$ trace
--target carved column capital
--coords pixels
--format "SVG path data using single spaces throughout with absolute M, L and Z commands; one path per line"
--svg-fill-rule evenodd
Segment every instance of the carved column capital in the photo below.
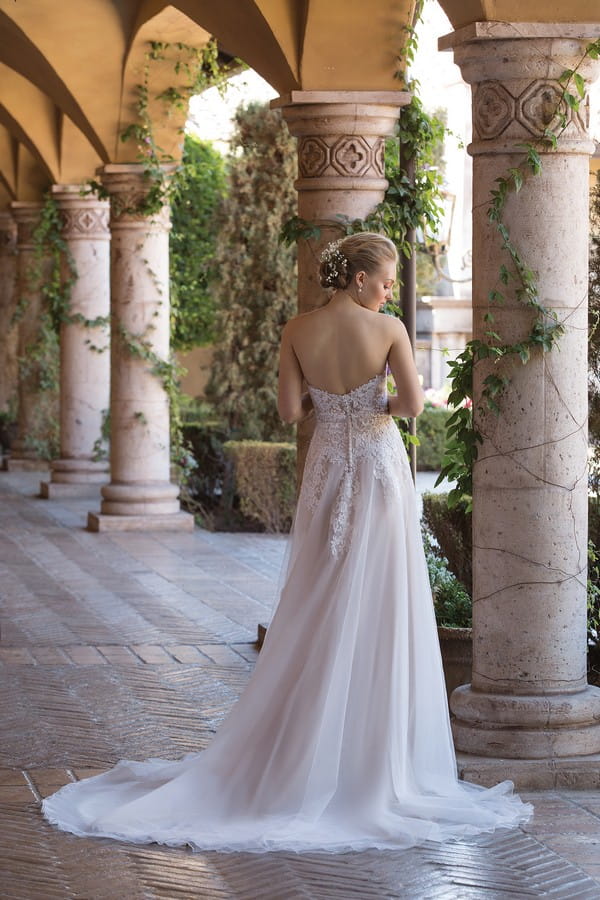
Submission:
M 597 27 L 538 23 L 488 23 L 475 23 L 440 40 L 440 49 L 453 48 L 455 60 L 465 80 L 472 85 L 473 141 L 469 148 L 470 155 L 524 151 L 521 144 L 539 141 L 538 152 L 554 152 L 549 145 L 541 142 L 547 128 L 551 128 L 559 137 L 558 150 L 562 153 L 588 154 L 594 151 L 588 135 L 588 109 L 583 101 L 579 110 L 573 110 L 563 99 L 563 86 L 559 80 L 565 69 L 576 69 L 588 86 L 594 81 L 600 69 L 598 61 L 588 58 L 584 59 L 587 44 L 597 37 Z M 557 113 L 565 117 L 566 125 L 564 129 L 556 117 Z
M 17 228 L 15 220 L 10 211 L 0 211 L 0 255 L 9 255 L 16 252 L 16 244 Z
M 15 201 L 10 204 L 11 210 L 15 220 L 17 228 L 17 246 L 18 250 L 33 250 L 34 246 L 33 235 L 36 228 L 39 223 L 44 203 L 35 201 Z
M 83 194 L 81 185 L 52 185 L 52 195 L 58 205 L 63 226 L 63 235 L 69 240 L 110 240 L 109 221 L 109 202 L 99 198 L 93 194 Z
M 410 94 L 403 92 L 323 92 L 307 91 L 292 93 L 273 101 L 272 106 L 281 107 L 290 131 L 298 139 L 298 156 L 299 178 L 295 185 L 298 190 L 351 190 L 382 191 L 388 186 L 384 176 L 384 138 L 393 134 L 401 106 L 410 103 Z
M 170 206 L 165 203 L 159 211 L 149 216 L 137 211 L 143 204 L 152 189 L 152 185 L 147 176 L 144 166 L 138 163 L 125 163 L 121 164 L 110 164 L 103 167 L 101 174 L 102 183 L 110 195 L 110 230 L 123 229 L 142 230 L 146 233 L 150 231 L 164 231 L 170 229 Z M 166 164 L 162 167 L 165 178 L 169 178 L 176 168 L 176 164 Z

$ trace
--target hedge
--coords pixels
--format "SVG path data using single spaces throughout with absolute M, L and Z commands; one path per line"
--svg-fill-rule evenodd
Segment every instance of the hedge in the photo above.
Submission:
M 224 444 L 224 450 L 233 463 L 234 493 L 239 497 L 241 513 L 255 520 L 263 526 L 265 531 L 273 533 L 289 531 L 294 513 L 296 498 L 296 446 L 292 443 L 243 440 L 241 441 L 229 441 Z

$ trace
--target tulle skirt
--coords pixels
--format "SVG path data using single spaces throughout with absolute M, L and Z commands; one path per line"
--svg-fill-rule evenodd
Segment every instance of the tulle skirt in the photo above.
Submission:
M 407 848 L 427 840 L 439 842 L 515 826 L 532 818 L 533 806 L 520 800 L 508 779 L 489 789 L 458 780 L 439 645 L 415 493 L 405 460 L 399 469 L 400 499 L 390 503 L 368 457 L 359 461 L 355 476 L 358 480 L 351 537 L 346 552 L 336 557 L 329 551 L 328 532 L 341 472 L 333 463 L 316 509 L 309 508 L 301 494 L 289 543 L 280 593 L 257 664 L 243 693 L 206 748 L 175 761 L 154 758 L 141 762 L 124 759 L 105 773 L 66 786 L 43 801 L 43 813 L 48 821 L 73 834 L 223 851 L 331 851 Z

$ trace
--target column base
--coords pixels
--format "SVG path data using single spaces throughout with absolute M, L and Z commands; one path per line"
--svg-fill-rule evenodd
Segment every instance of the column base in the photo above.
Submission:
M 126 518 L 153 516 L 167 517 L 176 515 L 180 511 L 179 496 L 179 486 L 168 481 L 113 482 L 103 486 L 101 490 L 102 497 L 101 514 L 110 517 L 128 517 Z
M 87 530 L 94 532 L 123 532 L 127 531 L 148 532 L 193 532 L 195 524 L 193 515 L 180 510 L 179 512 L 168 514 L 124 515 L 112 515 L 90 512 L 88 513 Z
M 93 499 L 100 496 L 100 492 L 101 484 L 92 482 L 88 483 L 56 483 L 52 481 L 42 481 L 40 484 L 40 497 L 43 499 L 59 500 L 66 499 Z
M 533 790 L 571 789 L 576 790 L 591 790 L 600 788 L 600 754 L 595 754 L 557 758 L 535 759 L 491 758 L 457 752 L 458 775 L 462 780 L 489 787 L 507 779 L 513 781 L 516 791 Z
M 11 456 L 4 458 L 3 467 L 4 471 L 15 472 L 40 471 L 48 471 L 50 467 L 49 461 L 39 459 L 17 458 Z
M 452 691 L 450 706 L 453 713 L 452 730 L 457 750 L 486 757 L 525 760 L 555 761 L 558 765 L 561 759 L 600 754 L 600 688 L 588 685 L 579 691 L 533 695 L 497 694 L 474 691 L 470 685 L 463 685 Z
M 109 483 L 110 477 L 108 461 L 97 461 L 87 458 L 64 458 L 51 461 L 51 482 L 58 484 L 88 484 L 103 485 Z

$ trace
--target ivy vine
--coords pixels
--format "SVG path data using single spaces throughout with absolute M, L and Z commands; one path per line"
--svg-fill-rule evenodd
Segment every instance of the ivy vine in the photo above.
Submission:
M 19 299 L 12 321 L 16 324 L 23 318 L 30 303 L 30 295 L 40 293 L 43 301 L 35 338 L 24 350 L 18 361 L 20 382 L 28 382 L 29 389 L 43 393 L 47 398 L 38 411 L 38 421 L 31 424 L 30 432 L 25 438 L 27 446 L 42 458 L 49 459 L 56 457 L 59 447 L 59 427 L 52 397 L 57 394 L 59 387 L 59 337 L 62 324 L 78 324 L 90 329 L 102 328 L 108 325 L 108 317 L 87 318 L 71 309 L 71 293 L 78 276 L 74 259 L 62 230 L 63 224 L 58 204 L 49 191 L 45 196 L 38 223 L 32 233 L 33 257 L 26 274 L 27 289 Z M 95 345 L 88 339 L 91 349 L 101 352 L 105 349 Z
M 497 228 L 508 263 L 500 266 L 497 286 L 488 293 L 489 308 L 483 317 L 489 328 L 485 333 L 486 340 L 472 339 L 454 360 L 448 361 L 451 388 L 447 404 L 455 409 L 447 422 L 445 454 L 436 487 L 446 478 L 456 483 L 447 496 L 449 507 L 462 503 L 467 511 L 472 508 L 472 471 L 483 436 L 473 423 L 473 368 L 478 361 L 489 360 L 494 364 L 513 355 L 526 365 L 534 351 L 548 352 L 556 346 L 565 329 L 556 312 L 541 302 L 534 273 L 512 240 L 503 216 L 508 197 L 519 192 L 528 177 L 541 175 L 542 169 L 540 151 L 557 150 L 558 141 L 568 124 L 565 106 L 576 112 L 585 96 L 585 82 L 579 71 L 586 58 L 600 58 L 600 38 L 588 45 L 576 67 L 563 72 L 558 80 L 562 88 L 552 119 L 539 140 L 520 145 L 524 152 L 523 160 L 495 181 L 487 218 Z M 398 127 L 398 136 L 405 148 L 405 159 L 415 159 L 415 176 L 412 182 L 402 163 L 386 174 L 389 185 L 383 200 L 366 219 L 350 220 L 339 215 L 335 221 L 343 234 L 367 230 L 382 232 L 392 239 L 402 254 L 409 256 L 416 250 L 407 240 L 408 230 L 415 228 L 435 232 L 440 219 L 441 179 L 432 163 L 432 148 L 448 131 L 440 120 L 426 113 L 417 95 L 413 93 L 411 103 L 402 109 Z M 491 307 L 505 302 L 503 289 L 512 283 L 516 298 L 532 310 L 533 316 L 529 333 L 518 342 L 506 343 L 493 327 L 495 319 Z M 484 379 L 477 410 L 500 414 L 499 402 L 510 382 L 509 376 L 491 371 Z M 413 60 L 417 48 L 416 23 L 421 19 L 422 1 L 417 8 L 414 25 L 405 27 L 408 37 L 402 53 L 398 57 L 400 66 L 396 74 L 406 90 L 418 91 L 418 82 L 405 80 L 406 65 Z M 282 229 L 281 240 L 286 243 L 298 240 L 318 240 L 322 230 L 314 223 L 294 216 Z M 404 431 L 405 443 L 412 438 Z
M 126 126 L 120 134 L 121 142 L 133 142 L 136 146 L 138 160 L 142 165 L 147 188 L 132 206 L 123 205 L 119 211 L 123 214 L 150 217 L 158 214 L 169 200 L 174 187 L 177 170 L 175 159 L 157 144 L 150 107 L 152 101 L 162 101 L 165 116 L 171 115 L 174 109 L 185 111 L 192 96 L 214 86 L 224 91 L 230 67 L 220 65 L 217 41 L 212 38 L 205 46 L 200 48 L 180 42 L 149 41 L 145 55 L 141 82 L 137 86 L 137 95 L 135 105 L 135 121 Z M 160 61 L 170 63 L 176 75 L 185 75 L 185 82 L 165 89 L 153 95 L 151 89 L 151 79 L 152 65 Z M 102 183 L 91 179 L 87 185 L 87 190 L 95 191 L 99 196 L 108 197 L 108 192 Z M 235 68 L 246 66 L 237 57 L 230 65 Z
M 177 185 L 178 167 L 170 154 L 166 154 L 156 141 L 154 125 L 150 109 L 152 101 L 161 101 L 167 116 L 175 109 L 185 111 L 192 96 L 212 86 L 224 89 L 230 68 L 245 66 L 240 60 L 234 59 L 227 68 L 219 63 L 217 40 L 211 39 L 204 47 L 199 48 L 180 42 L 173 43 L 150 41 L 145 55 L 142 81 L 137 87 L 134 122 L 125 127 L 120 136 L 122 142 L 134 141 L 137 151 L 137 158 L 142 165 L 146 188 L 133 205 L 119 207 L 119 214 L 150 218 L 158 214 L 169 201 Z M 129 354 L 148 363 L 150 373 L 159 380 L 169 400 L 171 461 L 177 468 L 178 479 L 183 485 L 195 467 L 195 462 L 183 435 L 181 408 L 180 379 L 185 372 L 173 355 L 168 359 L 161 358 L 153 348 L 151 337 L 152 324 L 141 334 L 133 334 L 120 323 L 115 326 L 118 339 Z M 160 61 L 171 63 L 174 72 L 183 82 L 152 95 L 151 90 L 152 65 Z M 151 268 L 148 260 L 143 259 L 147 272 L 160 296 L 163 291 L 155 272 Z M 94 191 L 104 197 L 110 196 L 105 187 L 96 180 L 87 184 L 87 191 Z M 143 413 L 135 413 L 136 419 L 144 424 Z
M 515 356 L 525 365 L 535 351 L 549 352 L 556 346 L 565 329 L 556 312 L 541 302 L 535 275 L 512 240 L 503 216 L 508 198 L 521 190 L 526 180 L 543 172 L 540 151 L 555 151 L 558 146 L 558 141 L 568 124 L 565 106 L 576 112 L 585 96 L 585 82 L 578 70 L 587 58 L 598 59 L 600 55 L 600 39 L 587 46 L 575 69 L 564 70 L 558 80 L 562 88 L 553 116 L 538 141 L 520 144 L 524 152 L 523 159 L 503 176 L 496 179 L 487 216 L 501 238 L 501 249 L 506 253 L 508 265 L 501 264 L 498 274 L 498 285 L 488 292 L 489 307 L 483 319 L 491 327 L 484 333 L 487 340 L 471 339 L 463 351 L 454 361 L 449 361 L 451 389 L 447 404 L 456 408 L 447 421 L 447 442 L 441 470 L 435 486 L 447 478 L 456 483 L 448 495 L 449 507 L 464 503 L 468 511 L 472 506 L 472 471 L 483 436 L 473 421 L 473 368 L 479 361 L 488 360 L 495 366 L 503 359 Z M 505 302 L 503 288 L 513 285 L 516 299 L 532 310 L 533 316 L 529 332 L 522 340 L 510 343 L 504 342 L 493 326 L 495 320 L 492 308 Z M 499 375 L 492 371 L 483 380 L 477 411 L 483 413 L 490 412 L 496 416 L 500 414 L 499 402 L 511 381 L 506 374 Z

